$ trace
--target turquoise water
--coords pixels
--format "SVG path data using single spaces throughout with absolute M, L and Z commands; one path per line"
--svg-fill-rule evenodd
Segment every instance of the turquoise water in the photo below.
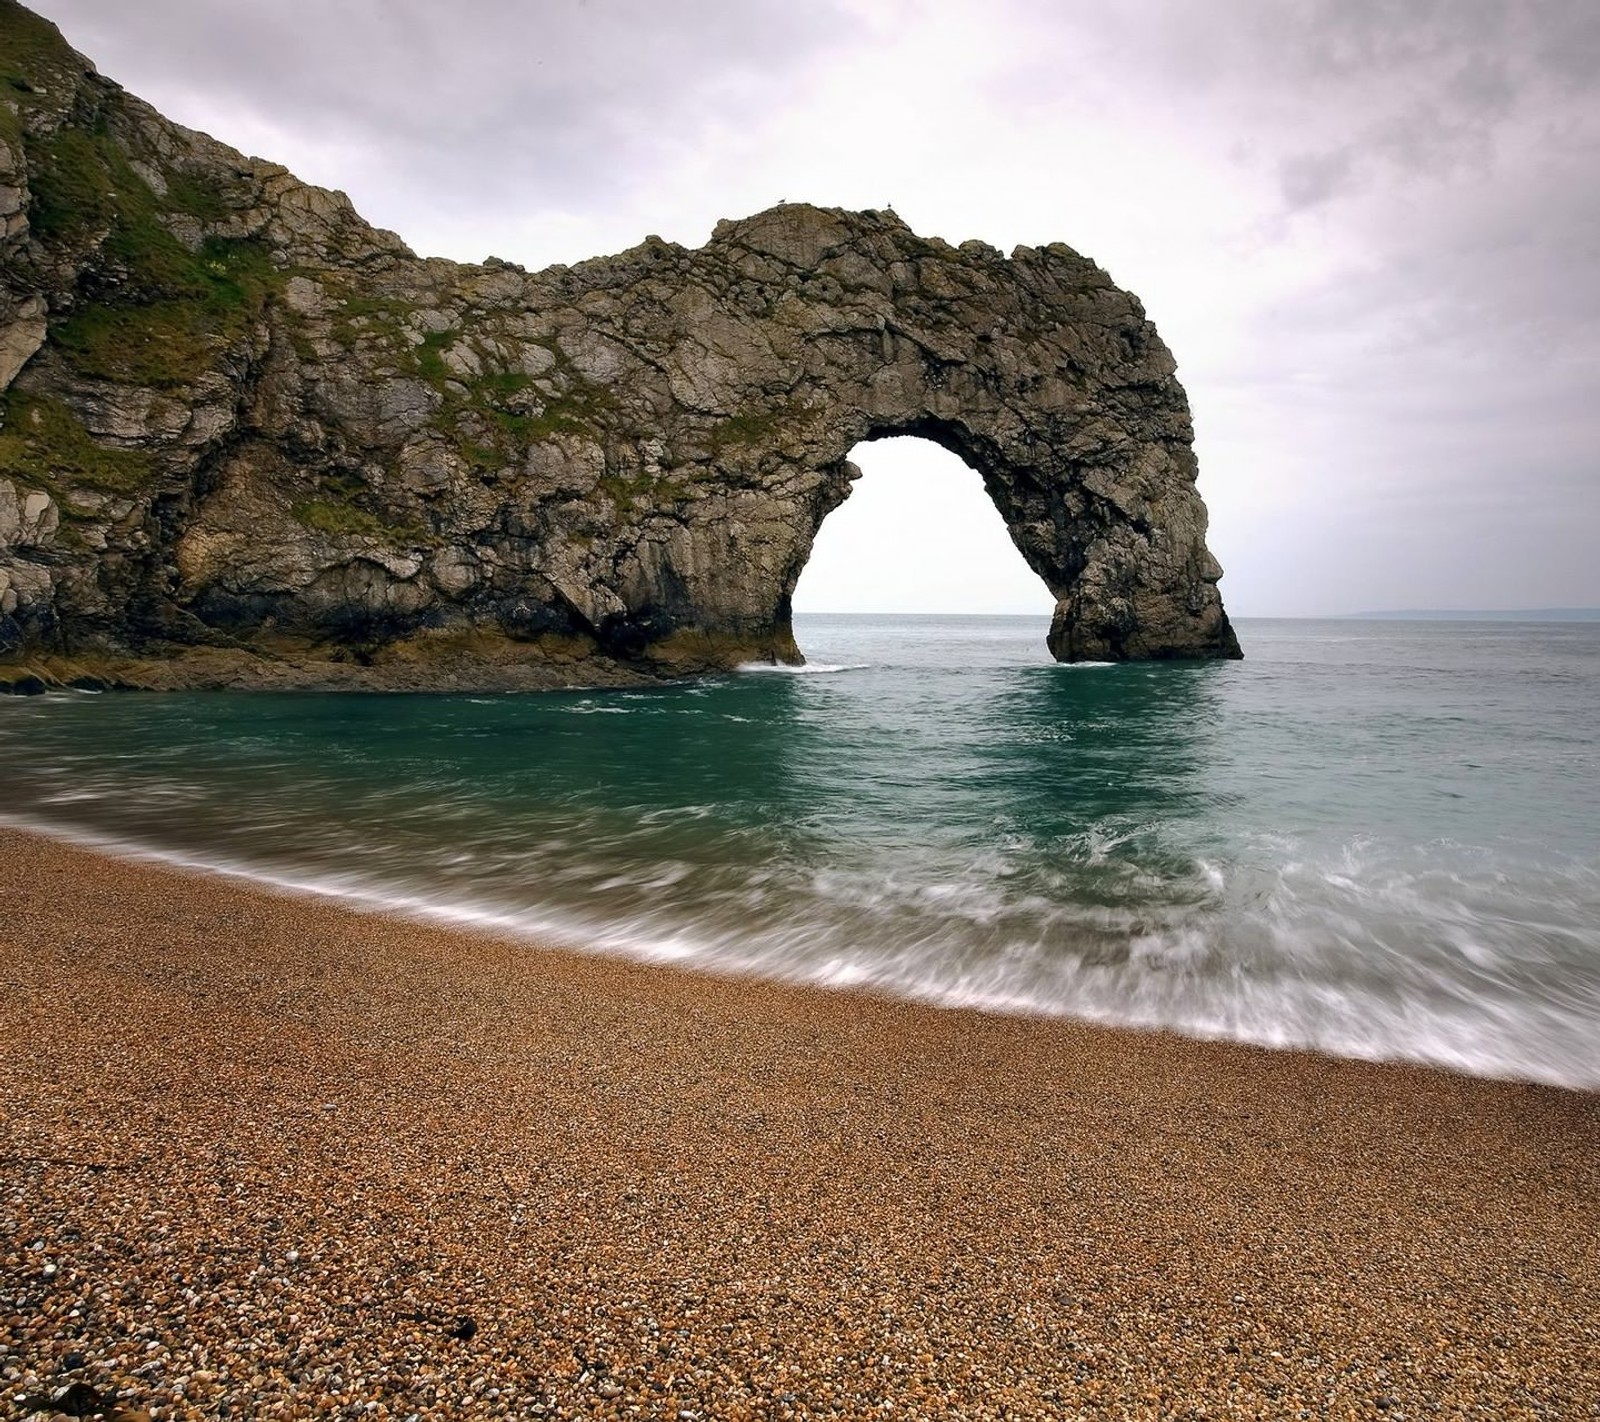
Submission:
M 87 695 L 0 699 L 0 814 L 13 821 L 374 904 L 559 938 L 593 949 L 1005 1010 L 1073 1016 L 1367 1057 L 1419 1059 L 1477 1073 L 1600 1088 L 1600 625 L 1244 621 L 1244 663 L 1060 667 L 1050 662 L 1035 618 L 799 617 L 808 669 L 743 673 L 660 689 L 511 696 Z

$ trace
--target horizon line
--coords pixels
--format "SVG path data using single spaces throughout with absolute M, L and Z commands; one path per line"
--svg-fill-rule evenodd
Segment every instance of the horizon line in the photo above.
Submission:
M 1307 613 L 1235 613 L 1231 617 L 1248 620 L 1426 620 L 1450 619 L 1465 620 L 1600 620 L 1600 605 L 1594 606 L 1496 608 L 1419 608 Z M 820 616 L 991 617 L 1027 617 L 1050 618 L 1051 612 L 1036 610 L 889 608 L 792 609 L 795 617 Z

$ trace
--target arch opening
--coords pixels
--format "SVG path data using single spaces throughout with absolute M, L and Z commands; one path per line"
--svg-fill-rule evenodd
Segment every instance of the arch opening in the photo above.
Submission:
M 824 517 L 791 599 L 795 614 L 1035 615 L 1048 620 L 1056 602 L 1047 585 L 1022 557 L 981 475 L 957 454 L 931 438 L 893 434 L 860 442 L 849 456 L 862 473 L 852 483 L 850 496 Z

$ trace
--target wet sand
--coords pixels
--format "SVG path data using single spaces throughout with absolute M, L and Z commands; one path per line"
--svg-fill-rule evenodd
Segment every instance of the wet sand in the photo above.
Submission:
M 625 964 L 397 920 L 88 852 L 8 830 L 0 845 L 0 1406 L 80 1380 L 158 1417 L 1389 1417 L 1580 1418 L 1600 1416 L 1600 1095 L 1046 1021 L 984 1015 Z

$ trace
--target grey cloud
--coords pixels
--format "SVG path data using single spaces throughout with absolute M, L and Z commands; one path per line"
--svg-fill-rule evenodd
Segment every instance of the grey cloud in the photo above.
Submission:
M 39 0 L 39 7 L 115 78 L 148 97 L 185 93 L 204 106 L 248 111 L 266 122 L 314 131 L 322 141 L 372 154 L 377 182 L 425 188 L 439 201 L 460 202 L 529 194 L 552 208 L 605 200 L 652 170 L 676 145 L 693 145 L 709 125 L 746 122 L 783 96 L 799 75 L 852 33 L 851 20 L 830 4 L 749 4 L 734 0 L 551 0 L 534 6 L 514 0 L 474 0 L 442 6 L 431 0 L 280 0 L 271 6 L 220 0 L 149 0 L 112 11 L 97 0 Z
M 1509 112 L 1515 102 L 1517 91 L 1508 66 L 1500 56 L 1477 53 L 1467 57 L 1443 83 L 1443 93 L 1454 106 L 1493 117 Z
M 1298 71 L 1310 85 L 1306 104 L 1352 126 L 1357 144 L 1404 175 L 1449 177 L 1463 168 L 1490 162 L 1509 122 L 1532 115 L 1592 122 L 1593 98 L 1578 81 L 1600 71 L 1600 7 L 1583 0 L 1320 0 L 1295 22 L 1280 23 L 1273 37 L 1287 71 Z
M 1350 189 L 1354 179 L 1354 166 L 1350 149 L 1336 149 L 1331 151 L 1296 154 L 1283 159 L 1279 166 L 1279 183 L 1286 205 L 1293 210 L 1315 207 Z
M 1200 7 L 1174 0 L 1137 0 L 1101 9 L 1049 0 L 1017 0 L 1043 37 L 1023 83 L 1032 86 L 1063 82 L 1063 68 L 1051 54 L 1091 54 L 1097 63 L 1122 70 L 1191 123 L 1237 123 L 1241 113 L 1253 121 L 1258 158 L 1277 169 L 1287 206 L 1311 206 L 1362 185 L 1333 182 L 1336 152 L 1347 153 L 1353 170 L 1388 168 L 1394 177 L 1449 176 L 1492 157 L 1501 129 L 1523 114 L 1558 110 L 1592 123 L 1595 107 L 1591 83 L 1600 73 L 1600 7 L 1591 0 L 1226 0 Z
M 1461 56 L 1504 45 L 1510 25 L 1509 7 L 1504 0 L 1316 0 L 1310 4 L 1280 6 L 1280 42 L 1294 52 L 1305 70 L 1342 78 L 1410 72 L 1448 64 Z
M 1356 142 L 1372 157 L 1387 161 L 1401 179 L 1418 177 L 1447 179 L 1473 167 L 1483 171 L 1494 163 L 1497 141 L 1493 125 L 1476 116 L 1466 116 L 1436 99 L 1424 98 L 1391 114 L 1367 128 Z
M 1542 72 L 1577 90 L 1584 90 L 1600 77 L 1600 8 L 1585 0 L 1528 0 L 1518 11 L 1526 17 L 1532 59 Z

